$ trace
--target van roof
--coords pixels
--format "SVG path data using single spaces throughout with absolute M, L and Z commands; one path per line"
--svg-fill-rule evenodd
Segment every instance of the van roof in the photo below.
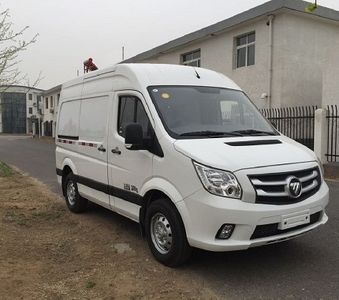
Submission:
M 212 86 L 221 87 L 239 90 L 240 89 L 234 82 L 224 75 L 217 72 L 202 68 L 188 66 L 167 64 L 152 64 L 129 63 L 125 64 L 117 64 L 117 65 L 89 73 L 63 84 L 63 89 L 71 87 L 82 83 L 100 79 L 102 77 L 112 77 L 123 78 L 129 82 L 130 87 L 124 85 L 124 88 L 137 89 L 141 90 L 148 86 L 161 85 L 175 85 Z

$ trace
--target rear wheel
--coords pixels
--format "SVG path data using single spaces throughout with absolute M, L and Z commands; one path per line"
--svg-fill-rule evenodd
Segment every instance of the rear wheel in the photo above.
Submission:
M 81 197 L 78 191 L 78 187 L 74 176 L 73 173 L 69 173 L 65 178 L 63 188 L 65 200 L 69 210 L 75 213 L 80 213 L 86 210 L 88 205 L 88 200 L 84 198 Z
M 187 261 L 191 252 L 191 248 L 187 241 L 186 234 L 183 223 L 179 214 L 172 204 L 169 199 L 160 199 L 151 203 L 146 213 L 146 220 L 145 225 L 147 241 L 152 253 L 157 260 L 163 264 L 172 267 L 179 266 Z

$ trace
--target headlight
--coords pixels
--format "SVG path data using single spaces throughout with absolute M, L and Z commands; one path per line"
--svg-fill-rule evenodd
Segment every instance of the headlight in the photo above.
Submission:
M 220 196 L 233 198 L 240 199 L 241 197 L 242 191 L 241 187 L 236 178 L 232 173 L 225 171 L 211 168 L 197 163 L 193 161 L 196 171 L 202 183 L 206 190 L 213 194 Z

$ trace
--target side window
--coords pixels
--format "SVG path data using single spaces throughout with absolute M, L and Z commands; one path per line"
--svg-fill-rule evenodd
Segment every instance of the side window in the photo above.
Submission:
M 79 126 L 79 137 L 81 140 L 85 140 L 98 142 L 102 142 L 106 134 L 106 127 L 108 107 L 108 97 L 102 96 L 104 97 L 99 97 L 87 99 L 83 99 L 81 102 L 81 110 Z
M 80 106 L 80 101 L 77 100 L 75 101 L 64 102 L 61 107 L 59 116 L 58 129 L 58 135 L 65 136 L 78 137 L 78 126 L 79 122 Z
M 142 126 L 144 135 L 145 137 L 150 136 L 152 131 L 151 129 L 151 125 L 142 103 L 137 97 L 131 96 L 122 96 L 119 100 L 119 104 L 118 127 L 118 132 L 123 138 L 125 135 L 125 128 L 127 124 L 134 123 L 138 123 Z

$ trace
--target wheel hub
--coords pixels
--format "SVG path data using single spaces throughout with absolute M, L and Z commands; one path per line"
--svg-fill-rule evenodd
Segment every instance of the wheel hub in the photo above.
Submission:
M 73 181 L 69 181 L 67 184 L 67 199 L 70 204 L 73 205 L 75 204 L 76 196 L 76 192 L 75 185 Z
M 160 253 L 165 254 L 169 252 L 171 248 L 172 244 L 172 234 L 171 227 L 167 219 L 164 215 L 160 213 L 157 213 L 152 217 L 150 227 L 151 225 L 151 236 L 153 244 Z

